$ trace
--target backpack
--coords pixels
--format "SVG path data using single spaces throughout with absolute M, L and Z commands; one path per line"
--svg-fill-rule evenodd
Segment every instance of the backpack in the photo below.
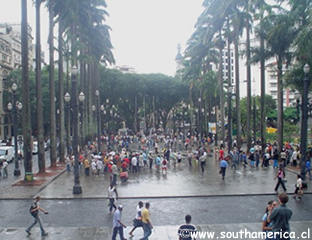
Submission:
M 34 217 L 37 217 L 38 215 L 38 210 L 34 211 L 31 211 L 36 208 L 37 208 L 37 203 L 33 203 L 30 208 L 29 210 L 30 214 Z

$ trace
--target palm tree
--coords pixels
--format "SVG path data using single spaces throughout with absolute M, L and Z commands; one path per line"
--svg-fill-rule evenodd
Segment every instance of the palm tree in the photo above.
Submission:
M 110 28 L 103 23 L 108 14 L 105 10 L 106 4 L 104 0 L 88 0 L 84 1 L 68 0 L 49 0 L 50 7 L 55 11 L 56 21 L 62 21 L 64 37 L 70 44 L 71 48 L 71 60 L 72 64 L 76 65 L 80 64 L 81 68 L 80 85 L 81 90 L 85 93 L 86 97 L 84 104 L 86 106 L 84 109 L 85 113 L 84 124 L 83 124 L 90 134 L 90 129 L 95 129 L 93 122 L 90 118 L 92 115 L 91 107 L 95 99 L 94 96 L 94 91 L 99 84 L 98 63 L 101 62 L 105 64 L 115 62 L 111 51 L 112 47 L 110 40 L 109 32 Z
M 28 34 L 27 11 L 27 0 L 21 0 L 21 13 L 22 17 L 21 30 L 22 54 L 22 72 L 23 102 L 23 128 L 24 150 L 24 156 L 25 178 L 26 181 L 32 180 L 32 149 L 31 144 L 32 140 L 31 138 L 32 134 L 31 127 L 30 101 L 29 94 L 29 85 L 28 54 Z
M 258 0 L 255 4 L 257 10 L 254 15 L 256 20 L 260 21 L 257 27 L 256 28 L 256 32 L 257 36 L 260 40 L 260 45 L 259 49 L 255 49 L 254 52 L 256 53 L 253 57 L 253 62 L 257 62 L 260 61 L 260 77 L 261 87 L 260 108 L 260 133 L 262 149 L 264 151 L 266 145 L 265 134 L 265 129 L 266 125 L 265 120 L 265 61 L 267 58 L 267 52 L 265 49 L 266 26 L 265 16 L 271 14 L 272 10 L 272 6 L 267 4 L 264 0 Z
M 49 64 L 49 77 L 50 99 L 50 148 L 50 152 L 51 166 L 54 167 L 56 166 L 57 155 L 56 152 L 56 127 L 55 106 L 55 89 L 54 68 L 54 11 L 52 7 L 50 5 L 49 10 L 49 57 L 50 55 Z
M 239 39 L 242 34 L 242 32 L 244 24 L 244 14 L 236 7 L 234 11 L 234 14 L 232 18 L 233 32 L 234 53 L 235 65 L 235 100 L 236 110 L 237 132 L 237 146 L 239 150 L 241 147 L 241 120 L 240 99 L 240 87 L 239 66 Z
M 270 54 L 276 58 L 277 70 L 278 92 L 278 118 L 277 122 L 278 134 L 278 148 L 280 152 L 282 150 L 283 142 L 283 64 L 285 63 L 287 66 L 290 61 L 291 55 L 289 49 L 296 35 L 296 32 L 292 24 L 292 21 L 289 17 L 288 13 L 285 9 L 283 12 L 279 12 L 271 14 L 267 18 L 267 25 L 270 24 L 269 29 L 267 35 L 267 48 L 270 52 Z
M 36 8 L 36 78 L 37 108 L 37 125 L 38 147 L 38 163 L 39 171 L 40 173 L 45 172 L 45 154 L 44 143 L 43 122 L 43 115 L 42 98 L 41 77 L 41 41 L 40 20 L 40 8 L 42 0 L 36 0 L 35 4 Z
M 245 21 L 246 27 L 246 61 L 247 69 L 246 74 L 247 74 L 246 78 L 247 82 L 247 127 L 246 131 L 247 139 L 247 151 L 249 151 L 251 147 L 251 56 L 250 49 L 251 51 L 250 44 L 250 30 L 251 32 L 250 19 L 246 17 Z M 250 11 L 250 5 L 249 0 L 246 0 L 246 4 L 245 8 L 246 14 L 247 17 L 248 16 Z
M 64 80 L 63 59 L 63 37 L 62 39 L 63 33 L 63 28 L 62 21 L 59 21 L 58 38 L 58 57 L 59 55 L 58 63 L 58 77 L 59 97 L 58 95 L 59 101 L 59 136 L 60 156 L 60 162 L 65 162 L 64 153 L 65 155 L 65 138 L 64 133 L 65 125 L 64 127 L 65 122 L 64 117 L 64 98 L 63 100 L 64 94 Z

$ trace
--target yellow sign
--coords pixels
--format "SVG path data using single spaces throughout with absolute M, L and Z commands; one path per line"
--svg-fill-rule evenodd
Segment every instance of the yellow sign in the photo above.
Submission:
M 273 133 L 277 132 L 277 128 L 267 127 L 269 128 L 266 128 L 267 133 Z

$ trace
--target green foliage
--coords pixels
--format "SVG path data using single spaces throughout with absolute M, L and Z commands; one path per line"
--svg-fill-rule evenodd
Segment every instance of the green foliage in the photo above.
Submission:
M 47 67 L 42 70 L 41 75 L 42 99 L 43 103 L 43 107 L 44 131 L 46 137 L 49 133 L 50 127 L 50 119 L 49 114 L 50 114 L 49 81 L 49 73 Z M 31 118 L 31 123 L 33 131 L 33 135 L 36 136 L 37 131 L 36 104 L 36 91 L 35 74 L 32 70 L 30 73 L 29 71 L 30 91 L 30 96 Z M 18 88 L 16 93 L 17 97 L 17 101 L 22 101 L 22 94 L 23 88 L 22 90 L 21 70 L 12 71 L 8 77 L 5 88 L 7 89 L 11 86 L 13 82 L 17 82 Z M 4 106 L 6 106 L 9 101 L 12 101 L 12 94 L 6 91 L 4 97 Z M 58 91 L 58 88 L 55 89 Z M 58 96 L 57 94 L 56 92 L 56 96 Z
M 139 74 L 121 73 L 121 71 L 102 68 L 100 70 L 101 77 L 100 84 L 100 90 L 101 102 L 104 103 L 108 97 L 111 106 L 113 105 L 117 106 L 120 116 L 126 123 L 127 127 L 132 127 L 134 122 L 135 108 L 135 96 L 137 96 L 139 117 L 143 118 L 144 113 L 143 104 L 143 98 L 145 95 L 145 113 L 147 117 L 153 112 L 153 106 L 152 99 L 155 98 L 155 111 L 157 111 L 161 117 L 163 122 L 166 122 L 168 114 L 172 107 L 183 99 L 186 99 L 188 90 L 187 86 L 178 79 L 161 74 Z
M 272 112 L 276 112 L 276 103 L 274 99 L 271 96 L 267 95 L 265 97 L 265 104 L 264 115 L 269 119 L 271 116 Z M 242 130 L 244 134 L 244 129 L 246 129 L 247 123 L 247 99 L 246 97 L 242 99 L 241 99 L 240 103 L 241 111 L 241 120 Z M 258 96 L 255 97 L 252 97 L 251 101 L 252 103 L 252 115 L 253 113 L 253 106 L 254 99 L 256 102 L 256 125 L 259 130 L 260 114 L 260 97 Z M 234 114 L 234 122 L 236 121 L 235 116 Z

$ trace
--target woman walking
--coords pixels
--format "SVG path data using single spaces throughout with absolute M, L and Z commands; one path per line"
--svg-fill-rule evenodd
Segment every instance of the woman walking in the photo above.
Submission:
M 277 178 L 278 179 L 277 183 L 275 187 L 275 192 L 277 192 L 280 185 L 282 185 L 283 188 L 286 193 L 287 190 L 284 183 L 285 173 L 284 169 L 282 165 L 280 165 L 279 169 L 275 178 L 275 179 Z

